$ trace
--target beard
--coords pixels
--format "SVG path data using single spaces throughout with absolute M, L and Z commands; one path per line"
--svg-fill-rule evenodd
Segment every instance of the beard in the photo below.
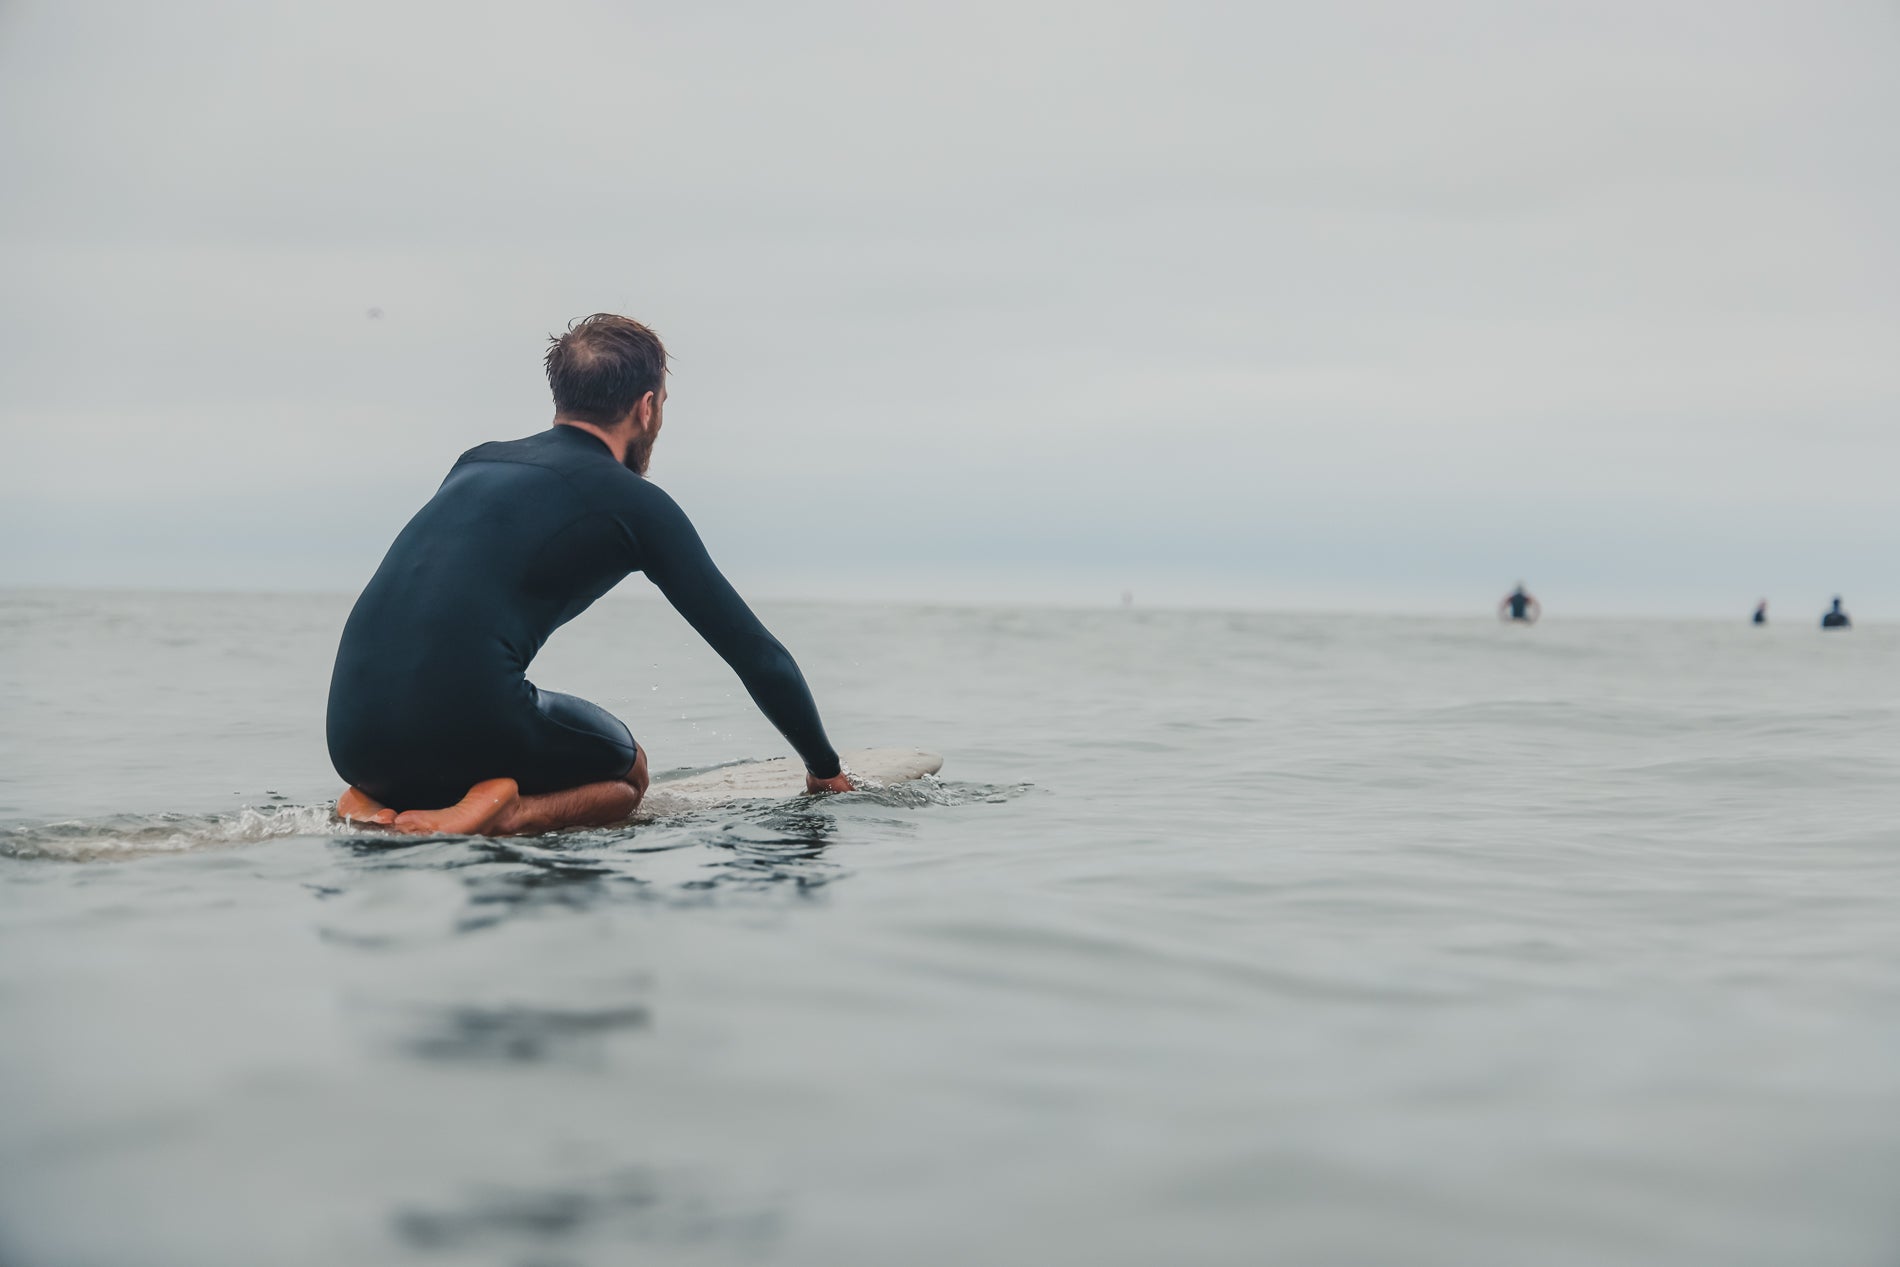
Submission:
M 636 474 L 644 477 L 647 473 L 650 464 L 653 446 L 653 438 L 647 438 L 643 440 L 635 440 L 627 449 L 624 464 Z

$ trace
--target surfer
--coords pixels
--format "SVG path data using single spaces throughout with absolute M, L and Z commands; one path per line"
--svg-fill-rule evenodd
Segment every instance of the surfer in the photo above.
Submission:
M 1499 603 L 1499 618 L 1529 624 L 1534 623 L 1541 617 L 1541 604 L 1527 592 L 1522 582 L 1519 582 L 1513 591 Z
M 1768 601 L 1764 598 L 1758 605 L 1753 614 L 1752 624 L 1762 626 L 1768 623 L 1767 617 Z
M 405 526 L 358 600 L 343 630 L 328 701 L 327 740 L 335 770 L 351 785 L 336 805 L 341 818 L 404 832 L 507 835 L 622 822 L 637 808 L 649 784 L 649 755 L 617 717 L 583 699 L 539 689 L 524 674 L 545 640 L 631 572 L 641 571 L 737 674 L 756 704 L 803 759 L 808 792 L 851 790 L 799 667 L 716 568 L 689 519 L 667 494 L 645 479 L 666 402 L 666 352 L 654 331 L 626 317 L 595 313 L 551 340 L 545 363 L 556 411 L 551 428 L 527 438 L 482 444 L 461 455 L 433 497 Z
M 1837 596 L 1832 599 L 1831 609 L 1825 613 L 1821 621 L 1821 628 L 1826 629 L 1839 628 L 1843 629 L 1851 628 L 1851 621 L 1843 609 L 1841 597 Z

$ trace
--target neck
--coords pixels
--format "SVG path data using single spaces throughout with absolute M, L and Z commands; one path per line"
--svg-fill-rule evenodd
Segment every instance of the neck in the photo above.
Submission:
M 624 427 L 604 428 L 594 423 L 558 416 L 554 420 L 555 425 L 568 426 L 595 436 L 609 447 L 617 461 L 625 464 L 632 437 Z

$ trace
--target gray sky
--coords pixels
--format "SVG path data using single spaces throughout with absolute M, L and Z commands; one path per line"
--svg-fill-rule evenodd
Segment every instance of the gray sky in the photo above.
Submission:
M 650 321 L 676 356 L 673 398 L 652 475 L 685 505 L 734 579 L 758 596 L 1148 601 L 1480 611 L 1520 576 L 1555 610 L 1736 613 L 1764 595 L 1803 619 L 1838 590 L 1859 614 L 1900 613 L 1900 144 L 1900 14 L 1891 3 L 1175 3 L 298 5 L 0 3 L 0 583 L 354 590 L 463 447 L 545 425 L 544 338 L 574 316 L 607 308 Z

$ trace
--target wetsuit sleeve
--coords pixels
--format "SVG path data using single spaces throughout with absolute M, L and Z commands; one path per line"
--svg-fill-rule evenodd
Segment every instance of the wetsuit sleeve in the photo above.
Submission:
M 639 565 L 677 611 L 733 669 L 762 713 L 788 740 L 814 777 L 833 778 L 842 770 L 838 756 L 828 740 L 808 685 L 791 654 L 773 637 L 714 564 L 690 520 L 664 492 L 648 484 L 641 510 L 630 523 L 640 556 Z

